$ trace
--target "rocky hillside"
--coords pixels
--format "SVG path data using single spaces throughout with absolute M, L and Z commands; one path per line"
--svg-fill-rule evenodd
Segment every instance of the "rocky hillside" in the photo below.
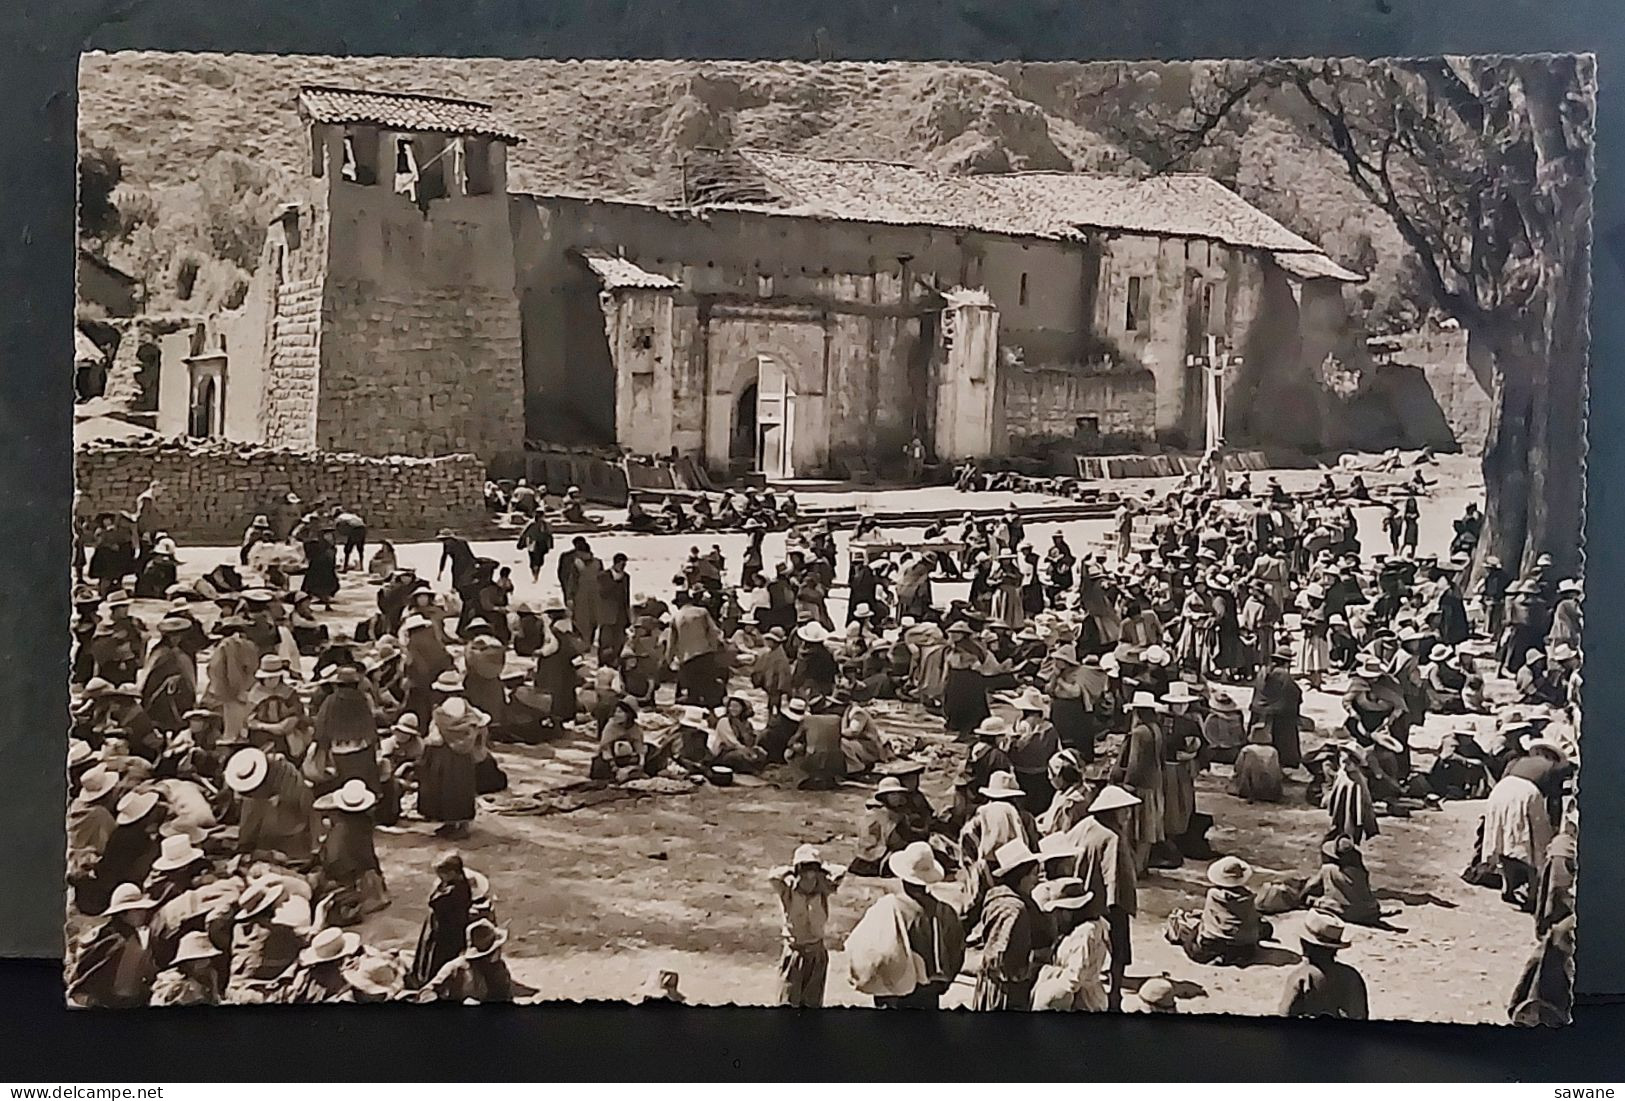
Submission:
M 319 82 L 442 93 L 488 100 L 528 139 L 513 156 L 510 186 L 517 190 L 587 192 L 648 200 L 674 198 L 682 153 L 699 146 L 749 145 L 814 155 L 891 159 L 961 172 L 1054 169 L 1134 171 L 1145 166 L 1121 131 L 1141 102 L 1174 103 L 1189 95 L 1191 66 L 973 65 L 943 63 L 585 62 L 127 53 L 86 55 L 81 70 L 81 141 L 113 149 L 124 167 L 119 202 L 138 226 L 108 247 L 111 257 L 146 278 L 153 304 L 199 306 L 229 297 L 251 259 L 257 227 L 273 206 L 306 187 L 305 144 L 293 103 L 299 84 Z M 1377 225 L 1327 157 L 1288 120 L 1265 114 L 1199 169 L 1212 172 L 1346 262 L 1380 270 L 1375 294 L 1391 294 L 1402 252 L 1386 226 Z

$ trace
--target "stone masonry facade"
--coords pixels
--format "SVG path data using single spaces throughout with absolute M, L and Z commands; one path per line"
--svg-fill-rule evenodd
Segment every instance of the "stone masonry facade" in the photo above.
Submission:
M 440 455 L 475 452 L 488 457 L 522 453 L 525 433 L 523 363 L 518 303 L 513 295 L 471 287 L 381 287 L 329 278 L 322 318 L 322 363 L 315 420 L 317 448 L 344 447 L 368 454 Z
M 153 481 L 160 483 L 160 514 L 169 535 L 187 542 L 237 542 L 256 513 L 270 513 L 276 500 L 291 490 L 310 508 L 342 506 L 355 510 L 367 521 L 371 537 L 429 539 L 441 527 L 467 528 L 483 523 L 485 467 L 475 456 L 464 454 L 433 458 L 374 458 L 351 454 L 274 449 L 245 445 L 172 441 L 153 445 L 90 445 L 76 450 L 75 466 L 80 515 L 131 510 L 137 496 Z
M 1012 446 L 1024 440 L 1073 438 L 1079 417 L 1094 417 L 1101 437 L 1125 441 L 1147 437 L 1146 427 L 1154 422 L 1157 399 L 1156 377 L 1149 371 L 1132 369 L 1102 370 L 1073 367 L 1012 367 L 1001 372 L 1000 383 L 1005 421 Z
M 315 420 L 320 369 L 319 353 L 322 283 L 319 277 L 290 281 L 276 290 L 269 368 L 262 395 L 262 419 L 267 443 L 305 449 L 315 446 Z

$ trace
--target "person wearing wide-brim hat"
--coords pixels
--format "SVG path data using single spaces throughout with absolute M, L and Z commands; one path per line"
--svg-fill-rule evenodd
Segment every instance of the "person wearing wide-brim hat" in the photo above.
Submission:
M 226 785 L 241 798 L 238 847 L 240 852 L 279 852 L 298 865 L 314 856 L 316 831 L 312 790 L 297 767 L 281 755 L 251 747 L 237 751 L 227 762 L 224 776 Z
M 343 974 L 347 962 L 361 950 L 361 940 L 357 934 L 329 926 L 315 934 L 298 958 L 298 969 L 278 1000 L 293 1004 L 308 1004 L 341 1001 L 347 996 L 350 988 Z
M 209 933 L 200 928 L 183 933 L 168 965 L 154 980 L 150 1004 L 158 1006 L 219 1005 L 223 997 L 220 949 L 211 941 Z
M 1180 946 L 1193 962 L 1244 966 L 1256 957 L 1260 943 L 1274 935 L 1271 925 L 1259 916 L 1254 893 L 1246 886 L 1254 870 L 1239 857 L 1225 856 L 1209 865 L 1207 877 L 1212 886 L 1207 892 L 1200 914 L 1177 910 L 1169 915 L 1165 939 Z
M 1038 968 L 1037 954 L 1046 947 L 1049 926 L 1031 897 L 1041 874 L 1040 859 L 1026 841 L 1018 838 L 1003 843 L 992 855 L 990 868 L 994 883 L 982 904 L 982 925 L 984 944 L 971 1007 L 978 1010 L 1030 1009 Z
M 418 994 L 420 1001 L 443 1000 L 459 1003 L 474 1002 L 505 1002 L 513 1000 L 515 989 L 510 972 L 501 955 L 501 949 L 507 938 L 507 932 L 480 918 L 470 923 L 467 929 L 467 944 L 461 955 L 446 965 Z
M 944 880 L 944 872 L 930 844 L 923 840 L 912 843 L 888 859 L 888 868 L 901 884 L 901 893 L 887 893 L 871 905 L 846 941 L 847 959 L 854 987 L 872 997 L 877 1008 L 935 1008 L 962 968 L 965 952 L 965 927 L 955 906 L 933 894 L 930 887 Z
M 1202 722 L 1202 737 L 1206 746 L 1207 760 L 1232 765 L 1247 738 L 1246 725 L 1239 705 L 1230 693 L 1222 689 L 1215 689 L 1208 698 L 1208 713 Z
M 1113 773 L 1121 779 L 1121 783 L 1139 799 L 1131 824 L 1130 840 L 1137 872 L 1143 873 L 1149 865 L 1151 852 L 1166 840 L 1166 828 L 1164 767 L 1159 715 L 1167 710 L 1150 691 L 1135 691 L 1130 703 L 1131 726 L 1123 742 Z
M 291 678 L 295 673 L 285 658 L 267 653 L 261 659 L 255 675 L 256 683 L 248 693 L 244 731 L 249 744 L 277 752 L 300 762 L 309 744 L 309 713 Z
M 1101 1012 L 1107 1009 L 1107 994 L 1101 976 L 1105 968 L 1108 948 L 1107 924 L 1102 918 L 1103 907 L 1078 878 L 1065 871 L 1048 875 L 1034 890 L 1033 899 L 1055 929 L 1056 938 L 1051 959 L 1041 970 L 1033 991 L 1032 1009 Z
M 183 830 L 161 836 L 159 857 L 154 861 L 145 889 L 156 904 L 164 906 L 197 886 L 199 875 L 208 871 L 206 863 L 207 855 L 194 841 L 191 833 Z M 198 838 L 206 836 L 206 831 L 196 830 Z
M 965 859 L 969 897 L 962 913 L 970 924 L 975 922 L 987 893 L 995 883 L 994 864 L 996 851 L 1011 841 L 1019 841 L 1030 849 L 1037 849 L 1041 836 L 1035 819 L 1023 804 L 1025 795 L 1012 771 L 994 771 L 976 793 L 980 801 L 960 831 L 960 851 Z
M 1010 702 L 1018 711 L 1018 718 L 1006 746 L 1006 752 L 1018 782 L 1025 793 L 1025 807 L 1036 816 L 1047 809 L 1054 795 L 1048 772 L 1049 761 L 1062 746 L 1057 728 L 1045 717 L 1051 705 L 1037 689 L 1029 685 Z
M 778 1004 L 799 1007 L 819 1008 L 824 1002 L 828 964 L 826 937 L 830 897 L 838 888 L 846 869 L 825 861 L 816 845 L 804 844 L 797 847 L 789 864 L 776 867 L 768 873 L 768 879 L 780 904 L 782 915 L 782 949 L 779 967 L 780 982 Z
M 233 1002 L 256 1003 L 265 1001 L 280 990 L 305 945 L 303 934 L 287 922 L 278 920 L 279 910 L 290 900 L 288 885 L 278 878 L 262 877 L 251 881 L 237 900 L 230 945 L 227 1000 Z
M 357 1003 L 370 1004 L 394 1001 L 403 997 L 405 992 L 403 970 L 394 955 L 363 947 L 362 951 L 348 961 L 342 971 L 343 978 L 351 989 L 349 1000 Z
M 943 658 L 944 674 L 942 693 L 942 712 L 947 730 L 964 739 L 968 739 L 977 726 L 990 715 L 985 670 L 991 657 L 983 643 L 976 639 L 974 627 L 964 620 L 956 620 L 947 627 L 947 649 Z
M 1124 971 L 1132 961 L 1130 921 L 1137 912 L 1137 874 L 1128 837 L 1133 815 L 1141 802 L 1133 793 L 1116 784 L 1106 784 L 1088 807 L 1088 817 L 1064 835 L 1078 850 L 1077 874 L 1098 905 L 1104 906 L 1107 924 L 1111 979 L 1107 996 L 1111 1009 L 1120 1009 Z
M 1010 732 L 1008 724 L 1001 716 L 989 716 L 977 728 L 977 738 L 966 757 L 955 780 L 953 804 L 948 816 L 948 825 L 955 829 L 961 828 L 974 812 L 981 799 L 980 790 L 988 785 L 995 772 L 1013 773 L 1013 767 L 1002 743 Z
M 436 704 L 418 771 L 418 814 L 427 820 L 441 823 L 436 835 L 452 838 L 466 836 L 477 811 L 478 764 L 489 756 L 487 736 L 491 716 L 472 706 L 462 695 L 447 695 Z
M 145 930 L 154 904 L 135 882 L 121 882 L 113 890 L 102 914 L 106 919 L 71 960 L 68 968 L 67 997 L 78 1005 L 101 1008 L 133 1008 L 148 1004 L 152 982 L 157 973 L 149 938 Z
M 1287 1017 L 1329 1016 L 1343 1019 L 1364 1020 L 1370 1015 L 1366 984 L 1362 976 L 1352 967 L 1336 959 L 1336 953 L 1349 945 L 1344 924 L 1334 917 L 1311 910 L 1305 917 L 1299 939 L 1304 958 L 1286 977 L 1279 1013 Z
M 390 899 L 374 845 L 374 811 L 379 799 L 362 779 L 353 778 L 315 801 L 315 809 L 326 815 L 330 827 L 321 845 L 321 865 L 324 876 L 336 889 L 329 918 L 333 924 L 348 925 L 389 906 Z

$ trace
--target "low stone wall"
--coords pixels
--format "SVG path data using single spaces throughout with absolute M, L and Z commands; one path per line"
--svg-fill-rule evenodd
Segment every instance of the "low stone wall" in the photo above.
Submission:
M 456 455 L 436 458 L 366 457 L 348 453 L 304 452 L 235 444 L 167 441 L 148 445 L 89 444 L 76 450 L 75 466 L 80 515 L 132 510 L 137 496 L 154 480 L 161 486 L 158 511 L 165 529 L 177 540 L 192 542 L 237 542 L 256 513 L 274 514 L 288 491 L 299 495 L 306 510 L 342 505 L 365 518 L 371 536 L 411 539 L 431 538 L 440 527 L 472 527 L 484 522 L 484 465 L 472 455 Z

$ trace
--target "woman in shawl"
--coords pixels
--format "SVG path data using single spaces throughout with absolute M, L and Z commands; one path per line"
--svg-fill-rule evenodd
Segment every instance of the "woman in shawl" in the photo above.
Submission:
M 143 708 L 156 728 L 172 734 L 185 726 L 184 714 L 195 706 L 197 685 L 197 659 L 181 645 L 181 636 L 192 629 L 192 621 L 178 616 L 164 616 L 156 625 L 159 637 L 147 655 L 138 678 Z
M 397 569 L 397 556 L 393 543 L 383 539 L 368 560 L 367 565 L 369 577 L 374 582 L 382 583 L 391 577 Z
M 1555 648 L 1561 642 L 1578 649 L 1581 644 L 1583 617 L 1581 602 L 1582 585 L 1576 579 L 1565 579 L 1556 587 L 1559 598 L 1552 612 L 1551 625 L 1546 638 L 1548 651 Z
M 1058 938 L 1051 963 L 1044 966 L 1034 987 L 1032 1009 L 1037 1010 L 1104 1012 L 1108 1009 L 1107 994 L 1102 978 L 1109 954 L 1109 933 L 1104 900 L 1097 900 L 1075 876 L 1047 879 L 1034 890 L 1034 901 L 1054 924 Z
M 1270 742 L 1277 751 L 1281 769 L 1298 768 L 1302 762 L 1299 728 L 1302 691 L 1288 671 L 1291 655 L 1283 650 L 1271 656 L 1270 667 L 1263 672 L 1255 686 L 1249 708 L 1254 722 L 1262 724 L 1270 733 Z
M 969 624 L 963 621 L 956 621 L 947 628 L 948 648 L 945 659 L 945 675 L 943 693 L 943 711 L 947 729 L 962 739 L 968 739 L 971 734 L 990 714 L 984 669 L 991 657 L 975 636 Z
M 302 544 L 306 560 L 306 566 L 301 586 L 302 591 L 329 608 L 340 587 L 337 569 L 337 550 L 332 527 L 324 527 L 321 531 L 308 533 Z
M 1055 792 L 1049 806 L 1036 820 L 1039 831 L 1045 837 L 1066 832 L 1083 821 L 1088 815 L 1088 808 L 1098 794 L 1100 785 L 1085 778 L 1082 758 L 1076 751 L 1066 748 L 1056 753 L 1049 761 L 1049 780 Z
M 1536 907 L 1536 877 L 1545 864 L 1555 833 L 1552 804 L 1560 799 L 1572 768 L 1564 751 L 1553 742 L 1537 741 L 1530 743 L 1531 752 L 1510 762 L 1492 790 L 1486 805 L 1480 859 L 1500 863 L 1503 899 L 1533 913 Z
M 1305 589 L 1299 603 L 1301 628 L 1303 633 L 1295 673 L 1306 678 L 1311 686 L 1318 690 L 1325 674 L 1330 668 L 1329 618 L 1324 604 L 1325 588 L 1318 583 L 1313 583 Z
M 547 717 L 555 730 L 561 730 L 574 720 L 577 709 L 576 695 L 578 678 L 574 662 L 578 652 L 575 638 L 566 626 L 569 621 L 561 615 L 562 609 L 554 608 L 551 615 L 542 616 L 543 643 L 538 652 L 532 682 L 536 690 L 546 695 L 548 706 Z
M 916 699 L 928 709 L 934 711 L 942 705 L 945 689 L 947 669 L 946 660 L 948 649 L 946 636 L 936 623 L 924 622 L 906 630 L 904 637 L 913 651 L 908 675 Z
M 906 564 L 903 568 L 896 586 L 899 617 L 912 617 L 922 623 L 932 615 L 932 595 L 930 579 L 933 567 L 933 555 L 927 551 Z
M 1211 642 L 1212 668 L 1227 673 L 1232 673 L 1245 665 L 1245 660 L 1236 595 L 1232 590 L 1230 577 L 1220 573 L 1214 578 L 1210 596 L 1212 612 Z
M 1208 713 L 1202 721 L 1202 737 L 1204 744 L 1204 760 L 1233 765 L 1247 738 L 1246 728 L 1239 706 L 1227 692 L 1215 691 L 1209 700 Z
M 1239 750 L 1235 758 L 1233 775 L 1229 787 L 1230 794 L 1251 802 L 1278 802 L 1282 799 L 1284 779 L 1279 753 L 1272 744 L 1269 731 L 1260 725 L 1249 733 L 1246 745 Z
M 377 802 L 376 794 L 360 779 L 352 779 L 334 791 L 316 800 L 313 809 L 325 815 L 329 829 L 322 843 L 320 855 L 323 874 L 336 893 L 327 912 L 329 924 L 339 926 L 354 924 L 371 914 L 388 907 L 390 900 L 374 845 L 374 825 L 373 810 Z
M 1143 873 L 1148 866 L 1151 851 L 1166 839 L 1163 771 L 1164 741 L 1158 717 L 1165 709 L 1149 692 L 1136 692 L 1131 702 L 1131 726 L 1113 771 L 1116 782 L 1123 784 L 1141 801 L 1134 809 L 1130 833 L 1136 871 Z
M 1206 893 L 1203 907 L 1198 915 L 1178 909 L 1169 914 L 1165 935 L 1169 942 L 1179 945 L 1193 962 L 1201 964 L 1246 965 L 1256 957 L 1260 943 L 1274 934 L 1270 924 L 1260 917 L 1254 892 L 1246 885 L 1253 868 L 1238 858 L 1229 855 L 1216 861 L 1208 868 L 1207 877 L 1212 885 Z
M 420 726 L 427 727 L 434 702 L 431 686 L 439 677 L 455 668 L 454 662 L 432 621 L 421 615 L 412 615 L 402 624 L 403 644 L 402 676 L 406 686 L 405 709 L 418 717 Z
M 1050 654 L 1053 670 L 1045 687 L 1051 698 L 1049 717 L 1061 744 L 1075 751 L 1084 763 L 1094 760 L 1096 737 L 1100 728 L 1094 711 L 1106 690 L 1106 676 L 1097 663 L 1086 667 L 1079 663 L 1075 647 L 1068 642 L 1057 646 Z
M 1321 866 L 1316 876 L 1306 886 L 1304 896 L 1311 908 L 1329 914 L 1351 924 L 1376 925 L 1383 919 L 1380 905 L 1371 887 L 1369 877 L 1358 845 L 1348 837 L 1341 836 L 1325 841 L 1321 847 Z
M 502 677 L 507 658 L 507 647 L 484 619 L 470 621 L 464 632 L 466 643 L 464 653 L 464 696 L 470 704 L 489 715 L 493 727 L 500 728 L 505 725 L 507 699 Z
M 1000 853 L 993 887 L 988 891 L 983 910 L 983 949 L 971 1006 L 976 1010 L 1029 1010 L 1032 1006 L 1032 995 L 1041 960 L 1052 949 L 1051 926 L 1033 901 L 1032 894 L 1039 881 L 1040 866 L 1033 852 L 1018 853 L 1016 844 Z
M 425 740 L 424 754 L 418 770 L 419 784 L 418 812 L 423 819 L 444 823 L 436 832 L 439 836 L 454 838 L 467 836 L 476 811 L 476 754 L 479 738 L 489 718 L 469 704 L 450 678 L 442 678 L 436 693 L 440 700 L 433 708 L 430 733 Z
M 850 778 L 861 777 L 869 773 L 879 764 L 891 759 L 893 753 L 882 737 L 871 712 L 855 699 L 848 706 L 842 720 L 841 747 L 846 767 L 846 775 Z M 735 696 L 730 703 L 746 704 L 742 698 Z
M 1164 855 L 1171 860 L 1179 854 L 1172 844 L 1190 831 L 1196 800 L 1195 782 L 1199 764 L 1199 755 L 1204 745 L 1200 723 L 1190 712 L 1191 706 L 1200 699 L 1184 681 L 1178 681 L 1161 700 L 1167 708 L 1163 729 L 1164 831 L 1169 844 Z
M 1336 770 L 1322 800 L 1322 805 L 1330 815 L 1331 823 L 1328 833 L 1329 838 L 1346 837 L 1356 845 L 1379 833 L 1374 804 L 1367 777 L 1361 765 L 1360 752 L 1354 745 L 1342 745 L 1340 749 Z
M 975 794 L 981 801 L 960 830 L 958 857 L 966 872 L 967 895 L 962 913 L 968 927 L 975 924 L 985 896 L 994 883 L 992 869 L 996 852 L 1010 841 L 1019 841 L 1032 850 L 1038 850 L 1041 835 L 1036 819 L 1022 804 L 1023 794 L 1012 772 L 1002 770 L 993 773 Z
M 1081 564 L 1077 605 L 1083 616 L 1076 645 L 1080 657 L 1095 653 L 1105 653 L 1115 648 L 1123 636 L 1122 623 L 1113 601 L 1101 579 L 1090 571 L 1085 563 Z
M 428 901 L 429 913 L 421 929 L 408 981 L 413 988 L 421 988 L 435 977 L 445 965 L 460 956 L 466 946 L 466 936 L 473 899 L 471 884 L 460 855 L 454 852 L 443 855 L 435 864 L 436 883 Z
M 352 663 L 334 669 L 332 689 L 318 709 L 314 724 L 314 739 L 317 760 L 322 768 L 333 768 L 335 781 L 341 785 L 351 780 L 359 780 L 376 795 L 381 786 L 377 755 L 378 747 L 377 720 L 359 668 Z
M 250 744 L 259 748 L 270 748 L 295 762 L 302 762 L 309 743 L 309 717 L 302 699 L 288 678 L 286 661 L 279 657 L 268 655 L 262 657 L 256 675 L 256 685 L 249 695 L 245 731 Z

